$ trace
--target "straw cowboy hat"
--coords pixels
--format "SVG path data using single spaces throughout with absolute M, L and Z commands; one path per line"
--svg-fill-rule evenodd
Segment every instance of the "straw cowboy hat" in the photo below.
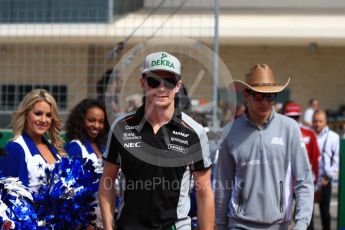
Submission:
M 274 73 L 273 72 L 267 64 L 256 64 L 255 66 L 251 68 L 249 73 L 246 74 L 246 78 L 244 82 L 240 80 L 236 80 L 232 81 L 229 85 L 230 90 L 242 91 L 245 89 L 249 89 L 255 92 L 264 93 L 276 93 L 280 92 L 286 88 L 290 81 L 290 77 L 288 80 L 285 84 L 286 85 L 277 85 Z

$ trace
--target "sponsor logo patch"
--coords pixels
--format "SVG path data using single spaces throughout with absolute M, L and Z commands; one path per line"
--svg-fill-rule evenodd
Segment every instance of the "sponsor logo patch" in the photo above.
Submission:
M 184 132 L 174 131 L 173 129 L 173 134 L 178 135 L 185 137 L 188 137 L 189 135 L 190 134 L 182 133 Z
M 187 153 L 187 149 L 181 146 L 173 144 L 169 144 L 168 147 L 168 149 L 173 150 L 184 153 L 184 154 Z
M 172 140 L 170 141 L 178 142 L 182 144 L 188 145 L 188 140 L 184 140 L 174 137 L 169 138 Z
M 152 60 L 151 64 L 152 68 L 154 66 L 163 66 L 168 67 L 174 69 L 175 69 L 174 64 L 175 63 L 168 61 L 170 60 Z
M 282 137 L 273 137 L 271 143 L 272 144 L 276 145 L 280 145 L 284 146 L 284 143 Z
M 139 129 L 140 128 L 139 124 L 138 126 L 132 126 L 126 125 L 125 128 L 126 130 L 130 130 Z
M 141 136 L 138 136 L 133 133 L 123 133 L 123 140 L 136 140 L 141 139 Z
M 138 142 L 132 142 L 128 143 L 124 143 L 124 148 L 138 148 L 142 145 L 139 145 L 142 143 Z

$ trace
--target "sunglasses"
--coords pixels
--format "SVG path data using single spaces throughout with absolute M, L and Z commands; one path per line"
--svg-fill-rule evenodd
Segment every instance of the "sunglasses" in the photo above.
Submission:
M 164 86 L 168 89 L 174 89 L 176 86 L 178 82 L 178 80 L 177 79 L 173 77 L 165 78 L 149 76 L 145 76 L 144 79 L 147 83 L 150 88 L 157 88 L 161 83 L 163 80 Z
M 249 95 L 250 94 L 251 95 L 254 100 L 254 101 L 259 102 L 263 101 L 266 97 L 266 99 L 268 102 L 272 102 L 276 100 L 277 96 L 277 93 L 259 93 L 251 91 L 247 91 Z

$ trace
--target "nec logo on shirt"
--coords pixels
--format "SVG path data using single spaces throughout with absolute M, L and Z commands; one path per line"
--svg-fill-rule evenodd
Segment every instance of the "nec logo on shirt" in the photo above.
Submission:
M 282 137 L 273 137 L 271 143 L 272 144 L 276 145 L 280 145 L 284 146 L 284 143 Z
M 136 148 L 141 147 L 140 144 L 140 142 L 132 142 L 130 143 L 124 143 L 124 148 Z

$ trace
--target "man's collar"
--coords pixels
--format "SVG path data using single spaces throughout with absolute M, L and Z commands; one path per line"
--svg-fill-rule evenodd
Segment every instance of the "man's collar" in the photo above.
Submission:
M 144 119 L 145 119 L 145 104 L 144 104 L 138 108 L 134 116 L 139 120 Z
M 173 122 L 178 123 L 179 123 L 180 120 L 181 122 L 182 116 L 182 111 L 181 113 L 180 109 L 176 108 L 174 108 L 174 113 L 172 119 Z
M 274 118 L 276 113 L 273 106 L 272 105 L 272 109 L 269 117 L 266 121 L 265 124 L 269 124 Z
M 319 136 L 322 136 L 329 131 L 329 127 L 327 126 L 325 126 L 320 133 Z

